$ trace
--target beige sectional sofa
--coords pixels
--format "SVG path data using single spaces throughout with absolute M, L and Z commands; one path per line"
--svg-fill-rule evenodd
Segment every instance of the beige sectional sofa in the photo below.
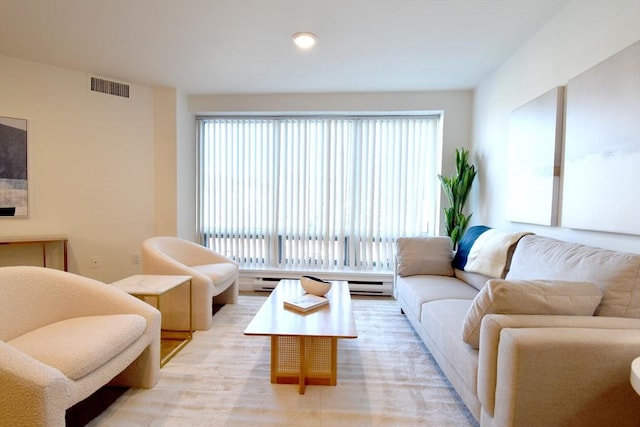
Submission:
M 462 399 L 482 426 L 528 426 L 640 426 L 640 398 L 630 386 L 630 367 L 632 360 L 640 355 L 640 255 L 604 250 L 524 233 L 514 234 L 497 232 L 498 239 L 487 239 L 486 245 L 461 254 L 468 261 L 462 266 L 458 257 L 454 269 L 450 238 L 398 238 L 394 294 L 401 308 Z
M 106 284 L 70 273 L 47 268 L 25 267 L 0 267 L 0 426 L 64 426 L 66 410 L 108 383 L 129 387 L 152 388 L 159 379 L 160 355 L 160 312 L 150 305 Z

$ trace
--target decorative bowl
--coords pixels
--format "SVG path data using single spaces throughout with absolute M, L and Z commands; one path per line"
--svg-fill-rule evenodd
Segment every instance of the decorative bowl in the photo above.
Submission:
M 301 284 L 303 288 L 307 293 L 312 294 L 318 296 L 323 296 L 329 291 L 331 287 L 331 283 L 312 276 L 302 276 L 300 280 Z

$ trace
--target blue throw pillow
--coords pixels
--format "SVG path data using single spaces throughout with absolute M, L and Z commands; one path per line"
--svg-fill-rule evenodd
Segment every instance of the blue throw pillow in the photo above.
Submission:
M 453 267 L 463 271 L 467 261 L 469 253 L 474 243 L 479 236 L 491 228 L 486 226 L 473 226 L 468 229 L 458 243 L 457 251 L 452 263 Z

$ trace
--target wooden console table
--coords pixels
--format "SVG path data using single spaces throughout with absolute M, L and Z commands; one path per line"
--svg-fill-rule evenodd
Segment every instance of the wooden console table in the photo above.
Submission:
M 63 254 L 63 267 L 64 271 L 68 271 L 68 240 L 66 235 L 46 235 L 42 236 L 18 236 L 0 237 L 0 245 L 41 245 L 42 249 L 42 263 L 43 267 L 47 267 L 46 253 L 46 245 L 50 243 L 57 243 L 62 246 Z

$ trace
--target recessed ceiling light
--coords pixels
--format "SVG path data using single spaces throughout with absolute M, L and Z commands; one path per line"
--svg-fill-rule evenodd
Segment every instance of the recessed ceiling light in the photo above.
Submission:
M 308 49 L 315 45 L 317 38 L 315 34 L 308 32 L 300 32 L 293 34 L 292 38 L 295 44 L 302 49 Z

